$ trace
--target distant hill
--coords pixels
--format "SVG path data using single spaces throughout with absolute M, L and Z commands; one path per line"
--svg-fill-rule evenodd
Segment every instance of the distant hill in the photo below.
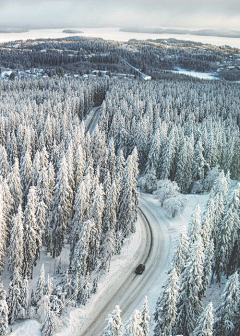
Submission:
M 0 33 L 20 33 L 27 32 L 30 30 L 22 28 L 4 27 L 0 27 Z
M 64 32 L 62 33 L 72 34 L 83 33 L 83 31 L 72 29 L 66 29 L 62 31 Z
M 145 33 L 160 34 L 187 34 L 191 35 L 212 36 L 221 37 L 236 38 L 240 38 L 240 31 L 231 30 L 227 31 L 215 29 L 203 29 L 195 31 L 194 31 L 183 29 L 154 28 L 148 27 L 124 27 L 126 28 L 121 28 L 120 31 L 127 32 Z

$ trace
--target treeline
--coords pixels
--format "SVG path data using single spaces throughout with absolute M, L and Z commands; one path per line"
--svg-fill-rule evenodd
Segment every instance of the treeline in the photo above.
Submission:
M 202 335 L 211 336 L 234 336 L 240 333 L 239 312 L 239 282 L 237 270 L 239 269 L 239 207 L 240 187 L 239 183 L 230 189 L 230 177 L 220 173 L 213 186 L 205 212 L 202 214 L 199 204 L 190 220 L 187 235 L 182 233 L 177 247 L 174 254 L 172 264 L 166 282 L 156 303 L 156 308 L 152 317 L 149 312 L 147 297 L 140 311 L 136 310 L 124 325 L 121 320 L 121 309 L 117 306 L 107 319 L 107 325 L 102 336 L 148 336 L 150 332 L 150 325 L 154 325 L 153 336 L 167 336 L 171 335 L 196 336 Z M 211 280 L 219 282 L 223 280 L 226 275 L 228 279 L 220 299 L 214 308 L 212 302 L 208 302 L 204 308 L 207 293 Z M 150 324 L 150 318 L 155 322 Z
M 85 70 L 88 66 L 90 71 L 94 67 L 101 70 L 111 70 L 121 72 L 132 72 L 131 68 L 126 66 L 123 60 L 127 60 L 132 65 L 151 76 L 155 79 L 162 78 L 162 70 L 170 70 L 176 67 L 180 67 L 197 71 L 215 71 L 220 68 L 219 76 L 228 80 L 236 80 L 240 78 L 240 72 L 237 61 L 239 57 L 239 49 L 227 47 L 223 48 L 189 41 L 181 41 L 173 39 L 163 40 L 159 39 L 155 40 L 139 41 L 132 39 L 126 45 L 122 42 L 112 41 L 107 41 L 97 38 L 72 37 L 61 39 L 41 39 L 34 41 L 18 41 L 17 46 L 15 42 L 2 44 L 3 48 L 0 47 L 0 64 L 5 67 L 13 69 L 23 69 L 35 67 L 48 67 L 52 68 L 57 67 L 69 68 L 76 71 L 80 68 Z M 232 66 L 230 69 L 226 66 Z
M 1 66 L 13 69 L 26 69 L 34 67 L 57 67 L 69 64 L 69 65 L 81 62 L 82 63 L 89 62 L 97 64 L 99 63 L 108 64 L 117 64 L 119 61 L 119 57 L 116 53 L 116 50 L 123 44 L 119 42 L 109 41 L 105 41 L 101 39 L 94 38 L 70 37 L 69 38 L 52 40 L 46 39 L 34 41 L 34 43 L 29 41 L 25 42 L 20 42 L 18 48 L 9 48 L 9 42 L 7 48 L 0 49 L 0 60 Z
M 139 166 L 140 174 L 152 174 L 158 179 L 168 179 L 176 181 L 182 192 L 201 192 L 203 188 L 203 183 L 207 173 L 213 167 L 218 166 L 227 173 L 229 171 L 232 179 L 239 179 L 240 175 L 238 162 L 240 158 L 239 147 L 239 84 L 229 84 L 217 82 L 180 82 L 162 81 L 145 83 L 133 82 L 115 82 L 111 87 L 106 96 L 106 103 L 104 101 L 99 128 L 115 139 L 116 150 L 122 149 L 126 156 L 136 147 L 139 155 Z
M 173 258 L 172 268 L 163 291 L 158 300 L 154 317 L 155 323 L 154 335 L 173 335 L 181 334 L 185 336 L 192 335 L 214 335 L 219 336 L 223 335 L 230 336 L 237 335 L 240 329 L 239 318 L 239 289 L 237 272 L 240 266 L 239 251 L 239 208 L 240 186 L 239 182 L 233 189 L 229 189 L 230 185 L 229 177 L 222 172 L 214 185 L 205 211 L 202 216 L 200 206 L 197 207 L 189 222 L 188 235 L 182 234 L 180 241 Z M 222 296 L 222 300 L 213 312 L 212 302 L 203 311 L 203 299 L 206 295 L 211 279 L 220 282 L 225 275 L 229 278 Z
M 138 195 L 137 190 L 138 160 L 136 148 L 130 155 L 124 157 L 122 151 L 116 152 L 114 139 L 109 139 L 105 133 L 97 128 L 92 135 L 86 131 L 82 120 L 93 106 L 101 104 L 109 85 L 108 81 L 83 81 L 58 78 L 58 81 L 49 79 L 1 82 L 0 125 L 0 254 L 0 274 L 8 267 L 11 276 L 7 297 L 2 285 L 0 292 L 0 324 L 3 336 L 7 331 L 7 326 L 20 318 L 39 318 L 43 323 L 42 335 L 48 335 L 59 321 L 57 316 L 64 305 L 77 303 L 85 304 L 92 293 L 96 291 L 101 273 L 107 271 L 113 254 L 120 253 L 122 245 L 130 233 L 134 232 L 137 213 Z M 29 298 L 28 291 L 28 280 L 32 278 L 34 268 L 40 257 L 42 248 L 54 258 L 60 256 L 65 243 L 70 243 L 69 267 L 64 278 L 57 284 L 50 279 L 46 280 L 43 267 L 36 287 Z

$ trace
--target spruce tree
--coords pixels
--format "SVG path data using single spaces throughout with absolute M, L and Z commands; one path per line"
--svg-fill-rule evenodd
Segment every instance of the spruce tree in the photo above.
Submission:
M 23 253 L 23 244 L 24 246 L 23 237 L 23 215 L 22 210 L 20 205 L 17 213 L 13 218 L 13 225 L 10 237 L 8 252 L 9 261 L 8 262 L 8 267 L 11 272 L 14 273 L 17 268 L 21 273 L 22 271 L 24 254 Z
M 67 163 L 64 154 L 61 159 L 59 170 L 57 175 L 56 182 L 54 190 L 52 208 L 50 218 L 49 220 L 51 224 L 52 230 L 52 245 L 53 243 L 52 251 L 52 255 L 54 258 L 59 256 L 62 250 L 64 243 L 64 238 L 67 226 L 67 222 L 71 215 L 73 196 L 72 190 L 70 184 L 69 184 Z
M 43 324 L 42 323 L 41 334 L 43 336 L 54 336 L 56 332 L 58 332 L 60 328 L 61 324 L 59 320 L 59 318 L 56 313 L 50 310 L 50 308 L 49 308 L 45 316 Z
M 181 233 L 178 245 L 173 257 L 173 267 L 176 271 L 178 276 L 181 274 L 185 267 L 186 261 L 188 257 L 189 249 L 189 243 L 187 235 L 185 233 Z
M 214 323 L 213 316 L 213 307 L 211 301 L 200 316 L 197 324 L 197 325 L 192 334 L 192 336 L 198 336 L 202 335 L 207 336 L 212 336 L 213 334 L 213 321 Z
M 6 249 L 7 231 L 6 223 L 4 213 L 4 209 L 3 190 L 3 186 L 0 178 L 0 238 L 0 274 L 1 274 L 4 267 L 5 261 Z
M 178 283 L 179 278 L 175 269 L 169 274 L 166 284 L 165 284 L 163 292 L 158 299 L 156 306 L 156 309 L 154 315 L 155 324 L 154 333 L 155 336 L 161 335 L 163 336 L 167 336 L 172 334 L 172 329 L 175 323 L 177 311 L 176 303 L 177 303 L 178 294 L 179 290 Z
M 146 295 L 145 298 L 141 311 L 141 315 L 142 319 L 141 325 L 143 333 L 144 336 L 148 336 L 150 332 L 150 321 L 151 317 L 150 316 L 148 304 L 148 299 Z
M 6 293 L 2 284 L 1 282 L 0 284 L 0 336 L 6 336 L 6 335 L 8 331 L 8 308 L 6 300 Z
M 230 276 L 226 284 L 222 297 L 221 302 L 216 309 L 215 316 L 214 331 L 214 335 L 219 336 L 233 336 L 237 335 L 237 330 L 239 330 L 239 288 L 238 273 L 236 272 L 231 276 Z
M 188 231 L 189 243 L 192 244 L 196 241 L 201 234 L 201 210 L 200 205 L 197 205 L 193 215 L 191 216 L 188 227 Z
M 123 336 L 141 336 L 145 335 L 143 333 L 142 326 L 141 328 L 142 319 L 140 311 L 136 310 L 135 310 L 131 317 L 124 327 L 124 329 Z
M 186 267 L 180 277 L 179 282 L 179 295 L 177 301 L 177 318 L 175 324 L 175 333 L 182 333 L 187 336 L 191 334 L 195 327 L 196 321 L 198 317 L 202 311 L 202 305 L 200 299 L 200 294 L 202 290 L 203 263 L 204 258 L 201 237 L 199 237 L 197 241 L 192 245 L 190 250 L 189 257 L 186 263 Z
M 22 191 L 20 175 L 19 166 L 19 162 L 17 158 L 16 157 L 14 165 L 12 166 L 9 174 L 7 180 L 8 178 L 8 183 L 10 190 L 12 196 L 14 201 L 13 210 L 13 214 L 16 214 L 20 205 L 22 204 L 22 195 L 23 197 Z

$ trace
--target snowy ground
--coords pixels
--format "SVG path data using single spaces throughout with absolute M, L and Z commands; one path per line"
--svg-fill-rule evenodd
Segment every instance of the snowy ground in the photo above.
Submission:
M 199 72 L 185 69 L 177 67 L 176 66 L 176 70 L 169 70 L 169 72 L 180 74 L 184 74 L 185 75 L 202 79 L 211 80 L 219 80 L 219 78 L 218 78 L 212 73 Z

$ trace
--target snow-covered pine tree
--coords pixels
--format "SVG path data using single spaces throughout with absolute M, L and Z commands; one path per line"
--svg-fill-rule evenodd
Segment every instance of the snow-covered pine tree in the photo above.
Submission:
M 19 273 L 16 269 L 13 275 L 12 281 L 10 282 L 9 287 L 7 300 L 9 315 L 8 314 L 9 323 L 11 324 L 15 322 L 18 318 L 23 316 L 25 315 L 24 306 L 24 302 L 25 298 L 21 295 L 23 295 L 22 286 L 22 278 Z
M 213 316 L 213 307 L 211 301 L 204 310 L 200 316 L 198 320 L 197 325 L 192 334 L 192 336 L 198 336 L 202 335 L 207 336 L 212 336 L 213 334 L 213 325 L 214 321 Z
M 109 315 L 107 319 L 107 326 L 104 328 L 102 336 L 111 336 L 115 335 L 114 331 L 115 327 L 114 329 L 114 323 L 113 319 L 111 315 Z
M 202 144 L 201 137 L 196 144 L 194 150 L 194 154 L 192 170 L 193 170 L 192 177 L 192 178 L 194 182 L 198 181 L 200 190 L 198 191 L 202 191 L 203 183 L 204 178 L 207 170 L 209 169 L 208 164 L 207 164 L 203 154 L 204 154 L 204 149 Z M 196 183 L 193 184 L 196 186 Z
M 216 336 L 234 336 L 238 334 L 239 328 L 239 288 L 238 273 L 236 272 L 231 276 L 230 276 L 227 282 L 223 293 L 221 302 L 216 309 L 215 313 L 214 334 Z
M 0 336 L 6 336 L 6 335 L 8 331 L 8 308 L 6 300 L 6 293 L 2 284 L 1 282 L 0 284 Z
M 104 193 L 103 188 L 101 184 L 100 184 L 98 185 L 97 185 L 93 195 L 92 196 L 92 203 L 90 207 L 90 215 L 94 222 L 95 226 L 94 225 L 95 235 L 95 245 L 94 249 L 95 251 L 91 251 L 92 257 L 95 259 L 99 257 L 100 248 L 100 244 L 102 233 L 102 218 L 105 205 L 104 198 Z M 94 252 L 95 252 L 95 256 L 94 257 Z M 94 263 L 93 261 L 92 259 L 92 263 Z
M 10 171 L 10 166 L 8 161 L 7 154 L 5 147 L 0 144 L 0 174 L 3 178 L 7 178 L 8 175 Z
M 179 242 L 177 248 L 174 253 L 173 258 L 173 262 L 172 260 L 173 267 L 176 271 L 178 276 L 181 274 L 185 267 L 186 261 L 188 257 L 189 249 L 189 242 L 188 237 L 183 231 L 180 236 Z
M 172 130 L 167 141 L 163 144 L 162 150 L 161 163 L 160 177 L 162 180 L 167 179 L 170 177 L 171 167 L 172 169 L 172 164 L 174 160 L 175 156 L 175 134 L 174 130 Z
M 63 153 L 60 163 L 59 170 L 57 174 L 53 197 L 52 208 L 49 221 L 50 221 L 52 229 L 52 255 L 54 258 L 60 255 L 64 244 L 64 237 L 66 230 L 67 226 L 67 222 L 70 217 L 73 198 L 73 195 L 71 187 L 69 183 L 68 174 L 68 168 L 65 156 Z
M 8 251 L 8 259 L 9 257 L 8 266 L 9 269 L 13 274 L 17 268 L 20 273 L 22 271 L 24 254 L 23 253 L 23 215 L 22 210 L 20 205 L 17 213 L 13 218 L 13 226 L 11 231 L 9 244 Z
M 123 238 L 123 241 L 130 233 L 135 231 L 135 224 L 137 216 L 138 195 L 137 188 L 137 184 L 136 180 L 138 171 L 137 172 L 137 167 L 136 156 L 130 155 L 127 160 L 126 165 L 123 172 L 122 183 L 122 187 L 121 192 L 119 198 L 119 203 L 117 227 L 117 231 L 120 231 Z
M 190 219 L 188 226 L 188 233 L 189 241 L 190 245 L 194 243 L 198 238 L 201 234 L 201 209 L 199 203 Z
M 7 232 L 8 236 L 7 238 L 7 242 L 8 244 L 9 240 L 10 233 L 12 229 L 12 219 L 14 203 L 13 197 L 12 197 L 8 183 L 6 178 L 2 178 L 0 175 L 0 183 L 2 186 L 2 193 L 3 203 L 3 211 L 6 224 Z
M 121 311 L 119 306 L 117 305 L 116 305 L 114 310 L 113 310 L 112 314 L 109 314 L 107 319 L 108 323 L 107 327 L 104 330 L 103 336 L 122 336 L 123 328 L 123 326 L 121 318 Z
M 54 334 L 60 330 L 61 324 L 59 318 L 56 313 L 50 310 L 50 308 L 49 308 L 45 316 L 43 324 L 42 323 L 41 334 L 43 336 L 54 336 Z
M 182 192 L 186 193 L 188 191 L 192 184 L 192 171 L 193 155 L 194 151 L 193 144 L 193 140 L 191 136 L 191 138 L 185 137 L 184 140 L 183 144 L 180 149 L 177 166 L 176 173 L 174 180 L 176 181 Z
M 25 319 L 28 318 L 29 304 L 29 285 L 28 280 L 29 279 L 26 278 L 22 279 L 22 280 L 20 292 L 21 292 L 22 304 L 21 318 Z
M 84 151 L 81 144 L 79 144 L 76 150 L 74 157 L 74 169 L 75 185 L 77 188 L 83 177 L 84 172 L 86 163 L 85 160 L 86 160 Z
M 142 336 L 144 335 L 143 332 L 141 325 L 142 321 L 142 317 L 140 312 L 139 310 L 135 310 L 134 312 L 127 323 L 124 326 L 123 336 Z
M 202 297 L 204 297 L 206 293 L 210 281 L 210 277 L 212 273 L 212 263 L 214 251 L 214 247 L 213 240 L 210 240 L 208 244 L 204 249 L 204 257 L 203 268 L 202 287 L 202 291 L 200 295 Z
M 20 165 L 20 172 L 21 180 L 23 195 L 23 202 L 24 206 L 25 206 L 27 199 L 28 191 L 30 186 L 32 174 L 32 163 L 30 154 L 28 150 L 26 150 L 25 154 L 22 158 Z
M 102 243 L 102 249 L 101 254 L 105 256 L 104 261 L 103 259 L 105 266 L 108 261 L 110 262 L 111 256 L 115 253 L 116 247 L 115 245 L 116 241 L 116 223 L 117 217 L 116 219 L 117 203 L 117 193 L 116 184 L 114 180 L 106 196 L 106 201 L 103 215 L 102 226 L 102 239 L 101 237 Z
M 186 266 L 180 277 L 179 282 L 179 293 L 177 301 L 177 318 L 175 324 L 175 333 L 181 333 L 187 336 L 191 334 L 195 327 L 198 316 L 202 313 L 202 305 L 200 299 L 200 294 L 202 290 L 203 263 L 204 258 L 202 241 L 200 235 L 198 240 L 191 246 L 188 259 L 186 263 Z
M 12 166 L 9 174 L 7 179 L 10 190 L 12 196 L 14 201 L 13 208 L 13 214 L 16 214 L 18 210 L 19 205 L 23 204 L 22 203 L 22 195 L 23 197 L 21 183 L 19 166 L 19 162 L 17 158 L 16 157 L 14 165 Z
M 41 246 L 41 236 L 39 235 L 39 231 L 37 226 L 36 213 L 36 190 L 33 185 L 29 190 L 27 204 L 24 213 L 24 237 L 23 250 L 24 254 L 23 265 L 23 277 L 32 277 L 33 267 L 39 255 L 39 251 Z
M 161 151 L 161 147 L 160 134 L 159 129 L 157 129 L 152 139 L 152 141 L 149 153 L 148 154 L 148 158 L 146 166 L 146 172 L 155 171 L 157 174 L 158 179 L 160 176 L 159 171 L 160 161 L 161 155 L 160 157 Z
M 173 269 L 169 275 L 165 285 L 162 293 L 157 301 L 156 308 L 154 315 L 155 324 L 154 333 L 155 336 L 161 335 L 163 336 L 167 336 L 172 334 L 172 329 L 175 323 L 177 311 L 176 305 L 178 296 L 179 289 L 178 282 L 179 278 L 175 269 Z
M 41 299 L 43 296 L 45 292 L 45 271 L 44 264 L 42 264 L 40 271 L 39 277 L 37 282 L 35 294 L 35 300 L 34 300 L 38 305 L 38 303 Z
M 217 281 L 220 281 L 221 276 L 223 273 L 227 275 L 229 271 L 228 268 L 235 270 L 233 265 L 231 265 L 231 261 L 236 258 L 232 258 L 234 250 L 235 246 L 239 246 L 239 231 L 240 227 L 239 210 L 239 206 L 240 182 L 237 187 L 233 190 L 229 198 L 222 221 L 219 228 L 215 251 L 214 260 L 214 272 L 217 276 Z M 235 266 L 237 269 L 238 265 L 235 259 Z
M 148 336 L 150 331 L 150 318 L 151 320 L 148 304 L 148 299 L 146 295 L 145 298 L 141 311 L 141 315 L 142 319 L 141 325 L 143 333 L 144 336 Z
M 0 274 L 2 273 L 4 266 L 5 262 L 6 248 L 7 232 L 7 228 L 4 213 L 4 209 L 3 190 L 3 186 L 0 178 Z
M 87 273 L 88 268 L 89 246 L 90 237 L 94 223 L 92 219 L 90 219 L 84 223 L 81 230 L 79 239 L 73 251 L 70 256 L 70 273 L 74 275 L 74 276 L 79 273 L 80 274 L 85 276 Z

